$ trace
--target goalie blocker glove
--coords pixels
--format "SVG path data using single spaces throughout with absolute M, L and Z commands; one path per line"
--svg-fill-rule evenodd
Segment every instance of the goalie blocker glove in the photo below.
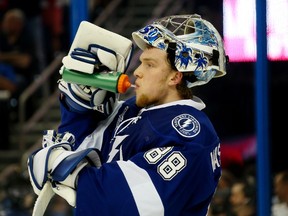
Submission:
M 75 138 L 74 135 L 68 132 L 62 133 L 58 133 L 54 130 L 44 130 L 42 140 L 42 148 L 35 151 L 29 156 L 28 161 L 28 170 L 31 182 L 34 192 L 38 195 L 43 188 L 49 177 L 48 175 L 51 171 L 51 164 L 49 164 L 49 159 L 51 154 L 55 149 L 60 150 L 60 149 L 67 150 L 71 151 L 75 142 Z
M 78 73 L 91 74 L 106 71 L 115 71 L 124 73 L 129 65 L 133 50 L 133 45 L 132 41 L 122 36 L 93 24 L 83 20 L 80 24 L 68 54 L 62 60 L 63 65 L 59 72 L 62 75 L 64 67 L 70 70 L 72 70 Z M 70 111 L 81 113 L 91 110 L 95 110 L 101 113 L 106 117 L 111 114 L 115 102 L 116 94 L 98 88 L 82 85 L 76 82 L 74 83 L 67 83 L 62 79 L 58 81 L 58 86 L 61 92 L 65 95 L 64 100 Z
M 82 21 L 80 24 L 72 44 L 69 51 L 68 55 L 63 58 L 62 62 L 65 68 L 83 73 L 91 74 L 95 72 L 95 69 L 101 72 L 103 66 L 110 71 L 125 72 L 130 62 L 133 50 L 133 45 L 132 41 L 120 35 L 102 28 L 86 21 Z
M 65 143 L 52 142 L 56 139 L 54 135 L 50 136 L 51 134 L 55 134 L 51 129 L 43 135 L 43 146 L 47 146 L 32 153 L 29 157 L 27 162 L 28 164 L 28 172 L 33 189 L 36 194 L 43 197 L 41 194 L 46 186 L 47 182 L 51 182 L 47 185 L 51 185 L 54 192 L 65 199 L 71 206 L 75 207 L 76 201 L 76 192 L 78 173 L 86 166 L 91 166 L 99 168 L 101 165 L 101 161 L 97 150 L 93 148 L 89 148 L 79 151 L 71 151 L 71 144 L 67 142 Z M 50 200 L 45 200 L 46 204 L 41 206 L 47 206 Z M 56 141 L 62 136 L 57 136 Z M 67 133 L 64 137 L 68 138 Z M 50 140 L 47 145 L 47 139 Z M 35 212 L 37 212 L 36 208 Z
M 52 188 L 54 192 L 66 200 L 72 207 L 76 207 L 76 192 L 78 176 L 79 172 L 86 166 L 93 166 L 99 168 L 101 164 L 99 155 L 96 149 L 92 148 L 88 148 L 80 151 L 75 152 L 62 150 L 60 154 L 55 151 L 54 155 L 52 155 L 51 159 L 52 169 L 51 176 Z
M 92 110 L 96 110 L 102 114 L 106 117 L 112 113 L 116 97 L 115 93 L 104 90 L 97 88 L 65 82 L 62 78 L 58 82 L 58 86 L 59 90 L 63 93 L 64 97 L 63 99 L 65 103 L 68 107 L 70 111 L 80 113 L 84 113 Z

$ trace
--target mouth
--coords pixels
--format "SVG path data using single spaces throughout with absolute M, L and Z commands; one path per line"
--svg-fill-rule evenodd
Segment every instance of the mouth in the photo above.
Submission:
M 139 85 L 136 81 L 134 85 L 135 89 L 139 89 Z

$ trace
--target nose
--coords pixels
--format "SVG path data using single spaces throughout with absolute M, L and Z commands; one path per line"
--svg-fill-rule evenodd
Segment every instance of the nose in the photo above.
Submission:
M 142 75 L 140 67 L 142 65 L 140 65 L 134 70 L 133 75 L 137 78 L 142 76 L 141 73 Z

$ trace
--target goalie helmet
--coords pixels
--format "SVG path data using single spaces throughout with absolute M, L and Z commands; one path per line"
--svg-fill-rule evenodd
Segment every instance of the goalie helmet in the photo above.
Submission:
M 225 55 L 222 39 L 219 33 L 211 23 L 201 18 L 201 16 L 196 14 L 192 15 L 177 15 L 164 17 L 154 21 L 154 22 L 137 31 L 132 33 L 132 36 L 137 46 L 143 50 L 147 47 L 150 46 L 158 48 L 167 52 L 172 66 L 175 69 L 181 72 L 193 72 L 196 78 L 192 81 L 187 80 L 187 86 L 190 88 L 194 86 L 206 84 L 208 82 L 214 77 L 220 77 L 226 75 L 226 61 L 228 61 L 228 56 Z

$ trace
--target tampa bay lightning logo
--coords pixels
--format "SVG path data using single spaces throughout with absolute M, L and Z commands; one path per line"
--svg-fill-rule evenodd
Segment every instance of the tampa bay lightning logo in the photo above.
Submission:
M 183 114 L 176 116 L 171 122 L 174 129 L 182 136 L 190 138 L 196 136 L 200 131 L 200 125 L 199 123 L 192 115 L 188 114 Z

